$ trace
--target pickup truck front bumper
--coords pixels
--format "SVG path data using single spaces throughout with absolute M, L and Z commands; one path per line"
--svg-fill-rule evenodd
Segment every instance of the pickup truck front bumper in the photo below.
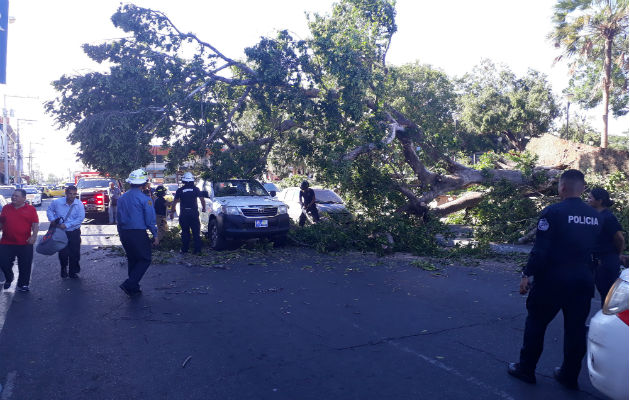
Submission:
M 217 219 L 219 231 L 229 238 L 242 239 L 268 237 L 286 234 L 289 230 L 289 218 L 288 214 L 282 214 L 271 217 L 264 217 L 256 218 L 246 217 L 239 215 L 226 215 L 222 214 L 217 216 Z M 256 220 L 266 220 L 268 227 L 256 227 Z

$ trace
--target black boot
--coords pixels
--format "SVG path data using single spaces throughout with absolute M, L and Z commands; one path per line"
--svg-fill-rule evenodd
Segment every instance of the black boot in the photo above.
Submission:
M 61 278 L 67 278 L 68 276 L 67 266 L 61 266 L 60 274 Z
M 533 371 L 527 371 L 522 369 L 519 363 L 508 363 L 508 374 L 527 383 L 534 384 L 536 383 L 536 379 L 535 375 Z
M 572 390 L 579 390 L 579 387 L 577 382 L 577 378 L 574 379 L 568 378 L 563 374 L 563 371 L 561 367 L 555 367 L 554 370 L 553 375 L 556 380 L 566 388 Z

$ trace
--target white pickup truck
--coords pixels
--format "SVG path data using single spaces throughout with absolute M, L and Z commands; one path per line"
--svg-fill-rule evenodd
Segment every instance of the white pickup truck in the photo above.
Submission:
M 218 250 L 225 248 L 228 240 L 242 240 L 252 238 L 268 238 L 278 245 L 284 244 L 289 230 L 289 218 L 286 204 L 273 198 L 271 194 L 257 181 L 252 179 L 232 179 L 217 182 L 201 181 L 197 185 L 208 198 L 206 212 L 200 215 L 201 222 L 205 227 L 206 234 L 213 249 Z

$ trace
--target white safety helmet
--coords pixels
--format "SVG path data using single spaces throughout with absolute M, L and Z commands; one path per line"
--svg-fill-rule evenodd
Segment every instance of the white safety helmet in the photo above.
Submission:
M 142 169 L 138 169 L 133 171 L 129 174 L 129 175 L 128 179 L 126 181 L 131 184 L 143 184 L 148 181 L 148 176 L 147 172 Z
M 194 182 L 194 177 L 192 173 L 190 172 L 186 172 L 182 177 L 181 181 L 182 180 L 184 182 Z

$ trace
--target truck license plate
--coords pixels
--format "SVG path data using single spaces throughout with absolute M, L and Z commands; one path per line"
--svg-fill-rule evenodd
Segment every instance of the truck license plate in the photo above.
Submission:
M 268 227 L 268 220 L 255 220 L 255 227 L 258 228 L 264 228 Z

